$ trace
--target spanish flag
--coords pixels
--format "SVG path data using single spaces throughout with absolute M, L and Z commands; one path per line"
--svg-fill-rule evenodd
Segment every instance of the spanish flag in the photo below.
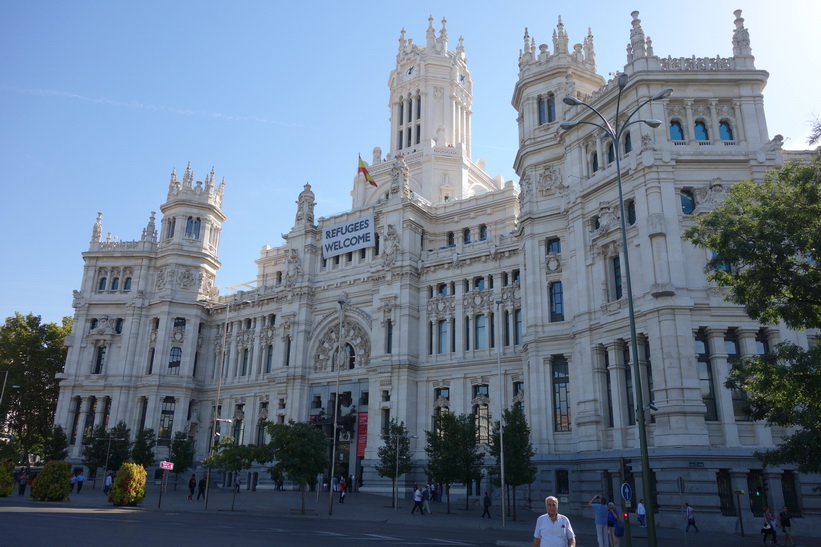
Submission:
M 362 174 L 365 178 L 372 186 L 376 187 L 377 185 L 374 179 L 370 174 L 365 164 L 360 155 L 358 161 L 358 174 Z

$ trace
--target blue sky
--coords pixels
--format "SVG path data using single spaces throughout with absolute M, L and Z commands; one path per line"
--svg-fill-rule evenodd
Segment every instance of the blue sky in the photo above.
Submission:
M 356 2 L 172 1 L 6 0 L 0 4 L 0 158 L 6 234 L 0 245 L 0 321 L 16 312 L 39 314 L 49 323 L 71 314 L 72 290 L 80 288 L 83 260 L 98 210 L 103 212 L 103 230 L 122 240 L 138 239 L 151 211 L 159 211 L 173 167 L 180 175 L 190 161 L 198 181 L 214 166 L 218 180 L 226 178 L 225 213 L 217 285 L 226 286 L 254 280 L 260 247 L 280 245 L 293 223 L 297 195 L 308 181 L 317 196 L 317 217 L 348 210 L 358 154 L 368 161 L 374 146 L 389 147 L 388 75 L 393 70 L 401 28 L 417 43 L 423 43 L 430 14 L 438 31 L 445 16 L 452 50 L 462 35 L 475 89 L 472 123 L 474 159 L 485 158 L 488 173 L 517 181 L 512 168 L 517 140 L 516 114 L 510 104 L 525 26 L 537 44 L 549 43 L 560 14 L 572 44 L 582 40 L 592 28 L 600 75 L 624 69 L 632 10 L 639 10 L 644 32 L 651 37 L 657 56 L 732 56 L 733 9 L 742 8 L 758 68 L 771 72 L 764 94 L 770 135 L 784 134 L 787 149 L 804 149 L 812 117 L 821 110 L 814 100 L 821 86 L 816 36 L 801 23 L 821 20 L 821 2 L 697 1 L 686 4 L 642 1 L 565 3 L 523 0 L 508 5 L 495 2 Z

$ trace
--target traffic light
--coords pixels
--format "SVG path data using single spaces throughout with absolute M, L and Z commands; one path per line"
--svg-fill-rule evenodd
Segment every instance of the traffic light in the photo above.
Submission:
M 630 459 L 623 459 L 624 465 L 624 470 L 625 474 L 633 473 L 632 472 L 632 464 L 631 466 L 632 460 Z
M 628 518 L 628 513 L 626 512 L 623 513 L 623 517 L 625 520 L 625 522 Z

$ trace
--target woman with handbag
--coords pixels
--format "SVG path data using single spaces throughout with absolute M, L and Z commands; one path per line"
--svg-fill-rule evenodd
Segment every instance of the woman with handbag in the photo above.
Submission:
M 777 539 L 776 522 L 774 517 L 769 507 L 765 507 L 763 514 L 763 526 L 761 530 L 763 543 L 766 544 L 768 536 L 772 538 L 771 545 L 778 545 Z
M 611 547 L 620 547 L 620 538 L 623 534 L 623 527 L 619 521 L 619 515 L 613 502 L 609 502 L 607 505 L 608 509 L 608 530 Z M 619 528 L 621 528 L 622 533 L 617 533 Z

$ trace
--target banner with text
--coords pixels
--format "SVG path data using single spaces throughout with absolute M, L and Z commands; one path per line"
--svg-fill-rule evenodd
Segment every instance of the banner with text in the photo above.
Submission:
M 326 259 L 349 252 L 373 246 L 375 245 L 375 238 L 373 214 L 343 223 L 323 228 L 322 246 L 323 250 L 323 257 Z
M 358 421 L 357 443 L 356 454 L 357 457 L 364 458 L 367 441 L 368 417 L 368 412 L 359 412 L 357 417 Z

